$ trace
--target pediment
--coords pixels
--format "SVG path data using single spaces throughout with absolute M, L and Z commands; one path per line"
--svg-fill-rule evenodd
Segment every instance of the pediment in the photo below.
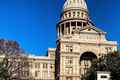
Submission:
M 84 32 L 93 33 L 101 33 L 105 34 L 107 33 L 98 28 L 94 27 L 87 27 L 82 29 L 81 28 L 80 32 Z

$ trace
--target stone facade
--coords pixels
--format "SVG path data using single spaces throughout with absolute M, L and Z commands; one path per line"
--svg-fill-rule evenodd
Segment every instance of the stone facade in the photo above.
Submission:
M 86 2 L 84 1 L 86 0 L 66 0 L 61 14 L 61 18 L 58 24 L 57 25 L 57 41 L 56 43 L 57 47 L 55 48 L 49 48 L 48 51 L 48 55 L 47 57 L 31 56 L 28 57 L 28 61 L 30 66 L 28 67 L 29 71 L 30 72 L 23 72 L 23 75 L 25 75 L 21 78 L 27 80 L 27 77 L 31 77 L 31 79 L 30 80 L 72 80 L 81 80 L 81 77 L 85 74 L 86 70 L 90 67 L 91 63 L 91 61 L 105 55 L 109 52 L 116 51 L 117 49 L 117 42 L 115 41 L 108 41 L 105 36 L 106 34 L 107 33 L 103 31 L 95 26 L 90 19 L 88 15 L 88 11 Z
M 18 80 L 55 80 L 55 53 L 56 49 L 54 48 L 49 48 L 48 51 L 48 56 L 42 56 L 26 55 L 21 55 L 21 57 L 14 57 L 14 59 L 13 61 L 13 57 L 12 57 L 7 60 L 11 61 L 9 62 L 14 61 L 15 64 L 12 65 L 14 66 L 11 65 L 9 69 L 13 69 L 15 68 L 15 71 L 14 70 L 10 72 L 14 72 L 16 73 L 13 73 L 13 75 L 18 74 L 20 79 Z M 5 54 L 1 54 L 3 55 L 0 55 L 0 62 L 4 60 L 4 58 L 8 58 L 4 56 L 6 55 Z M 18 64 L 22 65 L 19 67 L 14 65 L 19 65 Z M 18 73 L 16 70 L 18 70 L 18 67 L 20 71 Z M 13 63 L 9 63 L 11 64 Z
M 88 9 L 85 0 L 66 0 L 64 5 L 63 10 L 61 14 L 61 19 L 57 26 L 58 35 L 56 53 L 56 74 L 57 80 L 81 80 L 81 77 L 85 74 L 87 69 L 91 66 L 91 61 L 105 55 L 110 52 L 118 50 L 117 49 L 117 42 L 115 41 L 108 41 L 105 36 L 106 36 L 106 32 L 103 31 L 95 26 L 90 19 L 88 12 Z
M 34 79 L 41 80 L 81 80 L 81 77 L 85 74 L 86 70 L 90 67 L 91 63 L 91 61 L 105 55 L 110 52 L 118 50 L 117 49 L 117 42 L 115 41 L 108 41 L 105 36 L 106 34 L 107 33 L 103 31 L 95 26 L 90 19 L 88 13 L 87 5 L 85 1 L 86 0 L 66 0 L 64 6 L 63 5 L 63 10 L 61 14 L 61 19 L 57 25 L 57 41 L 56 46 L 57 44 L 57 48 L 54 48 L 48 49 L 48 57 L 35 57 L 33 56 L 29 57 L 29 62 L 35 66 L 30 68 L 30 71 Z M 40 66 L 39 68 L 35 67 L 38 64 L 40 64 Z M 44 64 L 46 68 L 45 70 L 44 68 Z M 34 75 L 38 74 L 37 75 L 37 76 Z M 51 68 L 52 65 L 52 70 Z
M 28 73 L 23 72 L 24 77 L 23 75 L 22 78 L 24 80 L 28 79 L 26 80 L 55 80 L 55 50 L 57 49 L 53 48 L 49 48 L 48 50 L 48 54 L 49 54 L 47 57 L 43 56 L 44 57 L 40 56 L 42 57 L 38 56 L 28 56 L 28 61 L 27 61 L 29 64 L 29 68 L 28 72 L 29 72 L 27 76 L 26 74 Z

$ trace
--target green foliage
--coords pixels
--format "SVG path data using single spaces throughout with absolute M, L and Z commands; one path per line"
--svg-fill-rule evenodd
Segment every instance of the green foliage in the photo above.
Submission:
M 106 54 L 108 55 L 103 56 L 96 60 L 94 60 L 92 61 L 92 65 L 86 74 L 88 76 L 83 77 L 86 79 L 84 80 L 94 80 L 96 76 L 95 75 L 96 73 L 94 72 L 99 71 L 107 71 L 111 72 L 111 79 L 114 80 L 119 80 L 120 78 L 120 53 L 118 52 L 113 52 L 111 53 Z

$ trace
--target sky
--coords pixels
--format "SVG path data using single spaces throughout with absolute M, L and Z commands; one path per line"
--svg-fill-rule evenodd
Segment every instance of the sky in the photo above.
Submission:
M 62 7 L 64 2 L 64 0 L 0 0 L 0 39 L 5 39 L 18 41 L 17 42 L 21 45 L 19 46 L 27 52 L 25 53 L 37 55 L 42 55 L 42 56 L 47 54 L 47 49 L 50 48 L 55 48 L 56 46 L 56 25 L 59 21 L 60 17 L 60 12 L 62 11 Z M 120 43 L 120 20 L 120 0 L 87 0 L 88 7 L 90 16 L 92 21 L 96 24 L 96 26 L 106 32 L 107 32 L 107 36 L 106 36 L 108 40 L 114 40 Z

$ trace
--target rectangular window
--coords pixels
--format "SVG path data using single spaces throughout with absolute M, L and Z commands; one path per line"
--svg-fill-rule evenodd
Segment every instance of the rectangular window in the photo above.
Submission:
M 77 22 L 77 26 L 82 26 L 82 23 L 81 22 Z
M 71 45 L 66 45 L 66 51 L 69 52 L 73 52 L 73 46 Z
M 29 71 L 22 71 L 22 76 L 26 77 L 29 76 Z
M 72 74 L 73 72 L 73 68 L 71 67 L 66 67 L 66 74 Z
M 61 25 L 62 34 L 64 34 L 64 24 Z
M 37 63 L 35 63 L 35 68 L 37 68 Z
M 66 27 L 70 27 L 70 23 L 68 21 L 66 24 Z
M 69 65 L 73 64 L 73 57 L 71 57 L 67 56 L 66 59 L 66 64 L 70 64 Z
M 40 63 L 35 63 L 35 68 L 40 68 Z
M 72 80 L 72 77 L 66 77 L 66 80 Z
M 30 69 L 31 68 L 33 68 L 33 65 L 31 61 L 29 64 Z
M 39 69 L 41 64 L 39 63 L 38 63 L 38 67 Z
M 42 78 L 47 80 L 48 78 L 48 72 L 47 71 L 43 71 L 42 74 Z
M 35 71 L 35 77 L 39 77 L 40 73 L 40 71 Z
M 101 78 L 107 78 L 107 76 L 103 75 L 102 74 Z
M 69 34 L 70 32 L 70 23 L 68 21 L 66 24 L 66 31 L 65 35 L 66 33 Z
M 76 26 L 76 22 L 71 22 L 71 26 Z
M 43 64 L 43 69 L 47 69 L 48 68 L 48 64 L 46 63 Z
M 83 27 L 87 25 L 86 23 L 83 23 Z
M 38 73 L 39 72 L 35 71 L 35 77 L 38 77 Z

